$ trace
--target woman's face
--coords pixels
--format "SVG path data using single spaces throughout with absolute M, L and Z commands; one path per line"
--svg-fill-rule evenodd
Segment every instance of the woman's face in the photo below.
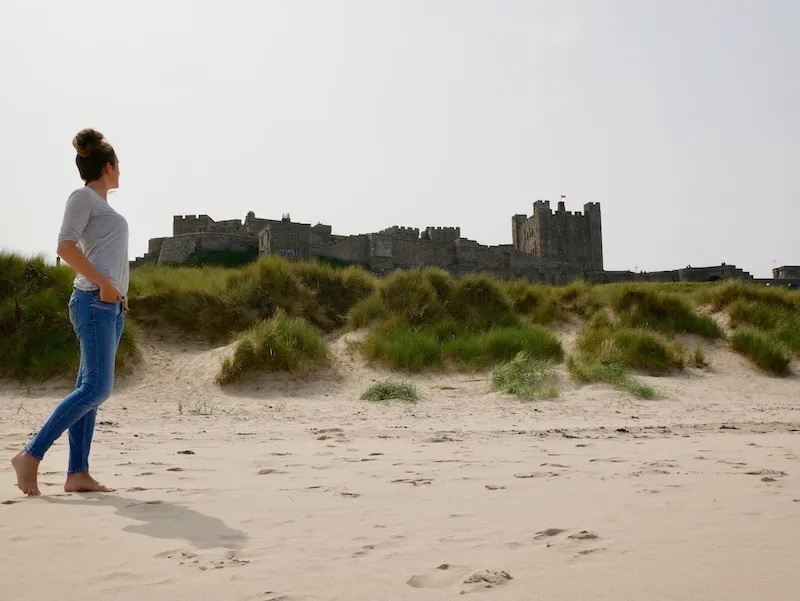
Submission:
M 119 164 L 118 160 L 116 165 L 112 165 L 111 163 L 106 163 L 106 172 L 107 180 L 109 185 L 109 189 L 117 189 L 119 186 L 119 181 L 120 173 Z

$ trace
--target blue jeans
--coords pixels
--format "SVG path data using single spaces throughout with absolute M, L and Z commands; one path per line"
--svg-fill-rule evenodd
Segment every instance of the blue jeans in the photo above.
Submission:
M 30 455 L 41 460 L 55 441 L 67 430 L 70 445 L 68 474 L 89 472 L 88 459 L 98 407 L 111 395 L 114 382 L 115 357 L 124 326 L 125 314 L 122 302 L 107 302 L 100 300 L 98 290 L 86 292 L 74 289 L 69 302 L 69 317 L 80 343 L 80 363 L 75 390 L 62 400 L 34 438 L 24 447 Z

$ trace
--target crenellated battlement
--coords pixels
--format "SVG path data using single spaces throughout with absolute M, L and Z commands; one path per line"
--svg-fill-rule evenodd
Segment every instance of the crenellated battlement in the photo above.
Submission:
M 461 238 L 461 234 L 460 227 L 437 227 L 427 226 L 421 235 L 421 239 L 442 242 L 452 242 Z
M 378 233 L 390 235 L 397 238 L 408 239 L 419 239 L 420 235 L 420 231 L 419 228 L 415 228 L 402 226 L 392 226 L 381 231 Z

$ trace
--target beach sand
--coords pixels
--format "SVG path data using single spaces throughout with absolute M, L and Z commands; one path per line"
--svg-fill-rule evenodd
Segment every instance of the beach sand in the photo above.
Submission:
M 0 439 L 6 456 L 0 469 L 0 600 L 301 601 L 451 600 L 462 596 L 500 600 L 786 601 L 800 599 L 800 380 L 766 377 L 718 343 L 705 345 L 710 368 L 663 378 L 642 378 L 662 391 L 666 398 L 644 402 L 603 386 L 578 387 L 563 376 L 561 397 L 553 401 L 522 402 L 490 391 L 486 376 L 457 374 L 413 377 L 425 399 L 416 404 L 372 404 L 358 399 L 369 383 L 388 375 L 347 354 L 345 340 L 334 343 L 338 360 L 333 370 L 302 380 L 287 375 L 265 376 L 254 383 L 222 389 L 212 381 L 225 349 L 210 350 L 148 337 L 142 363 L 133 375 L 119 379 L 114 395 L 100 410 L 92 453 L 92 474 L 118 490 L 112 494 L 65 494 L 62 489 L 67 459 L 66 435 L 57 441 L 40 468 L 41 498 L 24 498 L 7 461 L 29 439 L 70 386 L 66 381 L 28 388 L 0 383 Z

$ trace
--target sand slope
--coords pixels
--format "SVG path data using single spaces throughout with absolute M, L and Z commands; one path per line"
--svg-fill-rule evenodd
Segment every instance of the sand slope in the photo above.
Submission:
M 102 408 L 93 449 L 93 474 L 104 483 L 119 487 L 113 496 L 64 494 L 60 488 L 66 463 L 66 436 L 58 441 L 42 465 L 43 498 L 23 499 L 5 460 L 0 469 L 0 600 L 62 600 L 81 590 L 85 599 L 169 601 L 450 600 L 465 594 L 489 600 L 791 600 L 800 592 L 800 410 L 798 378 L 774 379 L 760 374 L 720 344 L 706 346 L 711 369 L 674 377 L 647 379 L 669 396 L 659 401 L 641 401 L 602 387 L 577 387 L 565 380 L 563 397 L 553 402 L 524 403 L 489 392 L 486 378 L 464 375 L 415 377 L 426 399 L 415 406 L 367 404 L 357 398 L 370 381 L 384 376 L 346 353 L 346 340 L 336 341 L 336 369 L 304 382 L 283 375 L 223 391 L 213 383 L 213 374 L 224 351 L 152 340 L 146 344 L 143 364 Z M 0 437 L 9 458 L 39 426 L 70 383 L 30 388 L 0 384 Z

